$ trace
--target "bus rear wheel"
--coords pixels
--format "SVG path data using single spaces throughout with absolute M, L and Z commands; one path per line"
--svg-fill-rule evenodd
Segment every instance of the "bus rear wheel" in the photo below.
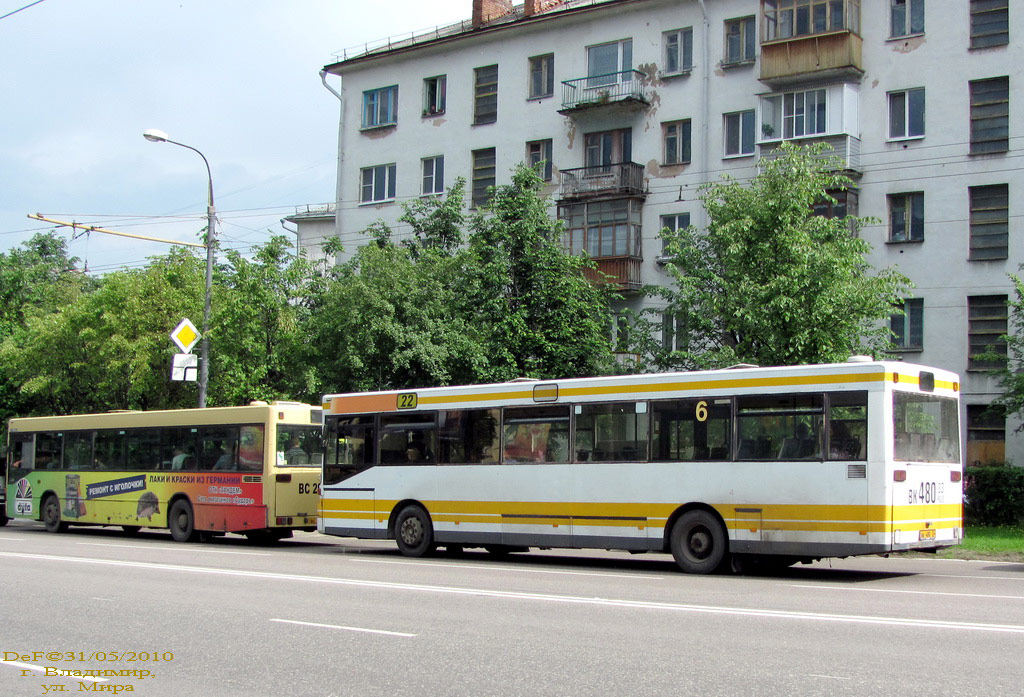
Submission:
M 422 557 L 433 553 L 437 546 L 434 540 L 432 524 L 428 513 L 419 506 L 409 505 L 402 509 L 397 516 L 395 524 L 395 537 L 400 551 L 404 556 L 413 557 Z
M 194 527 L 194 519 L 192 507 L 189 502 L 183 499 L 179 499 L 172 504 L 168 517 L 168 525 L 173 539 L 178 542 L 191 542 L 197 540 L 197 533 Z
M 723 526 L 715 516 L 708 511 L 699 509 L 686 512 L 677 520 L 671 531 L 670 548 L 677 564 L 685 573 L 706 574 L 716 571 L 725 558 L 727 550 L 727 537 Z
M 55 494 L 48 495 L 42 505 L 42 517 L 45 528 L 49 532 L 55 533 L 64 532 L 67 528 L 67 523 L 62 520 L 59 499 Z

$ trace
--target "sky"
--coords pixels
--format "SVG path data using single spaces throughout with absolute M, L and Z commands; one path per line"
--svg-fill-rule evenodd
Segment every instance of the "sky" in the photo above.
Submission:
M 182 147 L 146 141 L 141 134 L 152 127 L 202 152 L 211 164 L 221 246 L 245 251 L 284 231 L 279 220 L 301 207 L 334 201 L 339 102 L 322 84 L 319 71 L 344 50 L 389 37 L 427 30 L 470 17 L 472 0 L 41 0 L 0 0 L 0 163 L 0 253 L 19 246 L 38 231 L 56 230 L 55 226 L 27 218 L 28 213 L 135 234 L 195 242 L 205 224 L 208 176 L 200 156 Z M 168 245 L 93 233 L 72 239 L 71 228 L 58 228 L 69 241 L 69 250 L 92 275 L 145 265 L 148 257 L 166 253 Z

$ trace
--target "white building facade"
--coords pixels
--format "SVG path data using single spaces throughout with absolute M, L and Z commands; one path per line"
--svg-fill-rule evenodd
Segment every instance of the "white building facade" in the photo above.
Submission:
M 1024 11 L 1005 0 L 535 0 L 516 6 L 497 0 L 465 0 L 474 17 L 466 22 L 347 55 L 325 68 L 325 83 L 340 100 L 339 159 L 335 232 L 349 251 L 365 241 L 365 228 L 383 219 L 400 239 L 410 231 L 398 221 L 403 201 L 440 194 L 460 176 L 467 180 L 467 199 L 483 200 L 488 185 L 508 183 L 518 162 L 541 163 L 556 214 L 567 224 L 566 246 L 587 251 L 626 293 L 626 303 L 638 307 L 640 286 L 670 282 L 659 262 L 662 226 L 707 225 L 698 188 L 727 174 L 742 181 L 756 175 L 758 162 L 784 140 L 829 142 L 856 183 L 822 214 L 855 214 L 878 219 L 860 233 L 874 248 L 869 260 L 876 268 L 896 266 L 917 286 L 892 325 L 904 359 L 957 371 L 962 377 L 967 462 L 1009 459 L 1024 466 L 1024 437 L 1014 433 L 1018 424 L 985 413 L 999 390 L 976 355 L 1008 330 L 1006 302 L 1024 256 L 1012 195 L 1024 190 L 1020 161 L 1024 114 L 1009 98 L 1024 82 Z

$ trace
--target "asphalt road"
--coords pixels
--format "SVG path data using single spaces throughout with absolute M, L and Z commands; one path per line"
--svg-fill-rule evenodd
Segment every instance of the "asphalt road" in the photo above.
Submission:
M 74 529 L 54 536 L 35 524 L 13 523 L 0 530 L 0 696 L 80 694 L 247 696 L 317 696 L 692 695 L 929 695 L 1018 695 L 1024 692 L 1024 564 L 874 557 L 828 561 L 767 576 L 688 576 L 677 572 L 669 556 L 567 551 L 534 552 L 497 560 L 482 552 L 417 560 L 400 557 L 392 543 L 353 541 L 305 534 L 268 548 L 231 536 L 207 544 L 177 545 L 164 533 L 124 534 L 115 529 Z

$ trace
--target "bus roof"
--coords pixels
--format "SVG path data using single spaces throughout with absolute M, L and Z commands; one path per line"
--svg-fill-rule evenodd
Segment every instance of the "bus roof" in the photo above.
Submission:
M 50 430 L 161 426 L 175 426 L 264 423 L 272 419 L 284 423 L 320 423 L 319 415 L 313 412 L 321 412 L 321 407 L 295 402 L 256 402 L 245 406 L 143 411 L 113 411 L 104 413 L 57 416 L 19 417 L 9 419 L 9 432 Z
M 920 375 L 929 373 L 934 379 L 934 390 L 937 394 L 954 395 L 959 392 L 959 377 L 953 372 L 902 362 L 888 361 L 855 360 L 844 363 L 775 367 L 748 367 L 701 371 L 641 374 L 554 380 L 519 380 L 501 383 L 324 395 L 323 408 L 330 413 L 366 413 L 405 410 L 448 409 L 542 403 L 604 401 L 656 398 L 729 395 L 760 392 L 878 390 L 891 386 L 895 389 L 920 389 Z

